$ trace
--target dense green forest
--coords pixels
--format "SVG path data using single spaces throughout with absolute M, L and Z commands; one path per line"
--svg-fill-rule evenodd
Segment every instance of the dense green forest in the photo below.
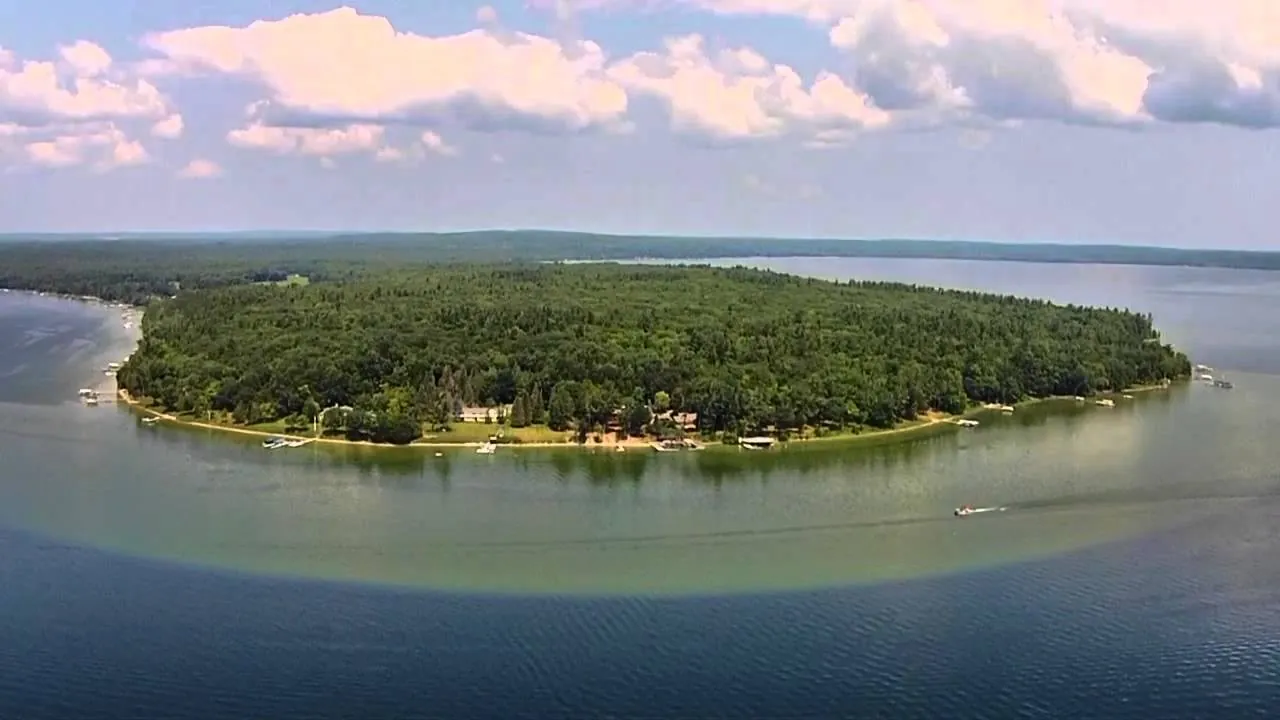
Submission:
M 1113 246 L 1088 246 L 940 241 L 643 237 L 543 231 L 483 231 L 462 233 L 354 234 L 329 236 L 176 238 L 162 236 L 109 240 L 10 236 L 0 241 L 0 287 L 86 295 L 137 303 L 185 289 L 218 287 L 302 274 L 314 280 L 340 279 L 397 268 L 445 263 L 529 262 L 563 260 L 684 259 L 797 256 L 884 257 L 1022 261 L 1066 263 L 1111 263 L 1266 269 L 1280 270 L 1280 253 Z
M 1079 395 L 1186 375 L 1188 358 L 1161 343 L 1149 316 L 1006 297 L 883 283 L 835 283 L 755 270 L 603 264 L 442 265 L 429 268 L 381 271 L 346 280 L 297 286 L 235 285 L 188 292 L 154 303 L 145 315 L 141 346 L 117 375 L 123 388 L 176 412 L 224 412 L 246 425 L 284 418 L 303 423 L 328 406 L 350 406 L 323 419 L 332 430 L 375 441 L 407 442 L 454 419 L 461 406 L 508 404 L 512 426 L 535 424 L 589 432 L 612 420 L 634 435 L 650 429 L 653 411 L 696 412 L 700 432 L 738 434 L 772 429 L 889 427 L 932 409 L 955 414 L 974 401 L 1012 402 L 1028 396 Z

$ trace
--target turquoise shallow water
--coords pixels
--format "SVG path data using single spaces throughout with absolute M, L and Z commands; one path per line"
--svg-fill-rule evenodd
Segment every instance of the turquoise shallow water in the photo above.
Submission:
M 125 342 L 116 318 L 77 304 L 44 299 L 0 299 L 0 702 L 0 717 L 384 717 L 497 716 L 742 717 L 994 717 L 1236 717 L 1259 713 L 1277 701 L 1280 594 L 1273 523 L 1280 487 L 1277 357 L 1276 287 L 1264 278 L 1166 269 L 1010 268 L 932 263 L 886 267 L 853 260 L 845 274 L 917 273 L 919 281 L 1015 291 L 1033 272 L 1042 294 L 1150 309 L 1174 341 L 1231 373 L 1234 392 L 1195 385 L 1138 397 L 1112 410 L 1066 403 L 986 419 L 975 432 L 950 431 L 879 449 L 815 443 L 775 453 L 626 454 L 517 450 L 492 456 L 318 449 L 265 452 L 252 440 L 199 430 L 144 427 L 120 407 L 83 408 L 74 402 L 75 389 Z M 1010 506 L 998 516 L 954 520 L 949 509 L 963 502 Z

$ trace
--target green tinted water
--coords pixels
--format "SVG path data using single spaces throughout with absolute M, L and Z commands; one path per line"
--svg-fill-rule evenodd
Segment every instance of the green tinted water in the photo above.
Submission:
M 1030 559 L 1147 532 L 1156 527 L 1224 512 L 1278 492 L 1280 377 L 1234 371 L 1235 391 L 1197 385 L 1140 395 L 1111 410 L 1072 402 L 1046 404 L 987 419 L 975 430 L 950 429 L 884 448 L 822 442 L 765 452 L 731 450 L 673 454 L 504 449 L 490 458 L 465 450 L 446 452 L 319 447 L 264 451 L 256 439 L 190 428 L 146 427 L 121 407 L 81 408 L 67 375 L 93 370 L 91 361 L 67 352 L 87 339 L 119 338 L 118 321 L 101 326 L 101 310 L 47 300 L 33 304 L 0 298 L 8 306 L 0 314 L 0 372 L 14 368 L 38 391 L 0 393 L 0 523 L 122 552 L 256 572 L 351 579 L 440 588 L 566 593 L 690 593 L 752 591 L 871 582 Z M 1273 333 L 1236 333 L 1225 343 L 1205 342 L 1240 316 L 1275 307 L 1274 289 L 1249 275 L 1233 284 L 1176 270 L 1130 269 L 1092 284 L 1100 303 L 1136 306 L 1173 319 L 1175 341 L 1189 349 L 1249 360 L 1234 366 L 1266 370 Z M 1084 293 L 1085 268 L 1019 267 L 1019 279 L 1038 272 L 1041 290 Z M 918 263 L 917 272 L 956 275 L 957 282 L 922 277 L 938 284 L 986 283 L 1001 291 L 1000 280 L 938 263 Z M 1188 298 L 1178 288 L 1211 281 L 1231 298 L 1222 307 Z M 1007 512 L 957 520 L 950 510 L 965 503 L 1010 506 Z

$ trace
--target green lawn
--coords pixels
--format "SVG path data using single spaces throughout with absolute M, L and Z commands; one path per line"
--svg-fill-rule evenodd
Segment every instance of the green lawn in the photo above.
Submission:
M 570 433 L 553 431 L 544 426 L 537 426 L 514 429 L 503 425 L 484 423 L 468 423 L 458 422 L 452 424 L 449 431 L 429 434 L 424 437 L 423 442 L 438 442 L 461 443 L 486 441 L 490 436 L 502 431 L 506 438 L 513 438 L 525 443 L 552 442 L 562 442 Z
M 297 274 L 290 274 L 286 279 L 277 281 L 264 281 L 254 284 L 265 285 L 288 286 L 303 286 L 308 285 L 310 281 L 308 276 Z

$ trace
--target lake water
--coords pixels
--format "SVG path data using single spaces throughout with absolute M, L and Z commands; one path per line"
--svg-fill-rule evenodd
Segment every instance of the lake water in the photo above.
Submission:
M 256 439 L 185 428 L 144 426 L 122 407 L 80 407 L 74 395 L 130 344 L 116 311 L 28 295 L 0 295 L 0 718 L 624 717 L 1263 717 L 1280 702 L 1280 536 L 1274 522 L 1280 498 L 1280 275 L 1225 270 L 809 258 L 730 261 L 825 277 L 891 279 L 1151 311 L 1167 339 L 1228 374 L 1236 390 L 1190 385 L 1138 396 L 1113 408 L 1051 403 L 881 448 L 819 442 L 761 453 L 726 450 L 684 454 L 503 450 L 493 456 L 315 447 L 265 452 Z M 950 509 L 964 502 L 1009 509 L 959 521 Z

